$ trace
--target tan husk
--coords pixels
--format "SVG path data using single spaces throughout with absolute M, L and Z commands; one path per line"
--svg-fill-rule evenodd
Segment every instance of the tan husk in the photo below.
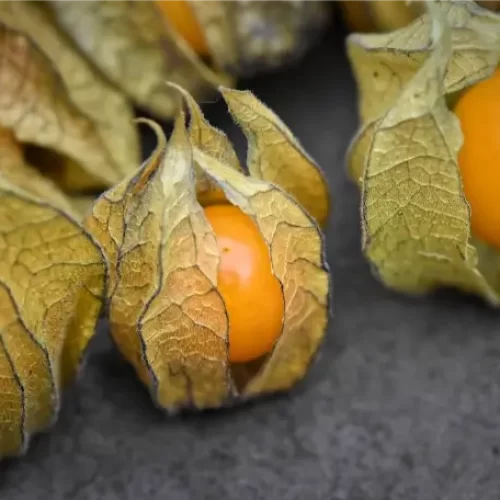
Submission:
M 130 1 L 101 0 L 89 2 L 70 1 L 47 1 L 61 29 L 72 38 L 80 50 L 119 88 L 132 98 L 135 103 L 161 118 L 174 118 L 178 101 L 175 92 L 164 84 L 167 80 L 183 87 L 199 101 L 204 99 L 220 85 L 233 86 L 236 77 L 252 74 L 287 64 L 299 57 L 312 46 L 329 22 L 330 8 L 327 2 L 305 0 L 293 1 L 249 2 L 237 0 L 230 2 L 213 1 L 209 2 L 189 1 L 190 5 L 199 21 L 210 49 L 210 62 L 203 61 L 181 37 L 153 1 L 134 0 Z
M 192 2 L 191 6 L 200 20 L 213 51 L 212 64 L 201 60 L 182 38 L 154 2 L 132 1 L 54 2 L 8 1 L 0 4 L 0 55 L 3 61 L 3 98 L 0 104 L 0 127 L 10 130 L 22 146 L 24 161 L 40 170 L 66 192 L 79 196 L 89 192 L 101 192 L 133 172 L 140 158 L 138 133 L 133 123 L 133 102 L 164 118 L 173 118 L 177 108 L 176 92 L 164 82 L 174 81 L 201 101 L 220 85 L 232 85 L 239 68 L 256 65 L 260 68 L 286 64 L 290 57 L 299 57 L 328 23 L 329 6 L 315 1 L 250 3 L 246 2 L 212 2 L 212 17 L 203 2 Z M 237 72 L 231 76 L 220 70 L 230 66 Z
M 328 316 L 329 276 L 325 261 L 323 236 L 316 223 L 301 205 L 277 186 L 255 176 L 242 174 L 231 145 L 225 136 L 207 123 L 198 106 L 184 89 L 180 89 L 190 111 L 191 121 L 189 132 L 185 128 L 183 112 L 178 115 L 173 133 L 167 147 L 160 128 L 151 122 L 159 138 L 159 146 L 137 173 L 102 195 L 95 204 L 84 225 L 102 245 L 110 270 L 108 290 L 111 332 L 117 346 L 150 390 L 153 400 L 163 409 L 172 412 L 185 408 L 217 408 L 242 399 L 288 389 L 304 376 L 326 330 Z M 283 330 L 273 350 L 253 371 L 234 370 L 228 361 L 228 338 L 229 324 L 224 302 L 217 289 L 218 249 L 213 232 L 204 215 L 196 187 L 203 175 L 222 190 L 225 201 L 237 205 L 254 219 L 270 249 L 273 271 L 283 286 L 285 313 Z M 304 170 L 316 171 L 316 165 L 303 163 Z M 268 148 L 266 141 L 259 142 L 257 148 Z M 295 141 L 285 133 L 282 140 Z M 239 111 L 233 110 L 236 120 L 240 118 Z M 226 99 L 230 89 L 224 89 L 223 95 Z M 284 159 L 277 168 L 286 168 Z
M 139 158 L 138 134 L 133 124 L 133 114 L 131 106 L 120 92 L 112 87 L 78 52 L 67 37 L 53 24 L 43 8 L 43 3 L 23 2 L 0 2 L 0 56 L 2 60 L 2 103 L 0 107 L 0 125 L 11 130 L 18 140 L 29 147 L 31 162 L 41 169 L 46 176 L 51 177 L 61 186 L 69 190 L 108 188 L 135 169 Z
M 232 115 L 247 137 L 248 142 L 247 165 L 250 175 L 277 185 L 297 199 L 323 227 L 326 223 L 329 215 L 330 203 L 327 184 L 321 171 L 314 161 L 305 151 L 286 126 L 271 110 L 266 107 L 249 91 L 240 91 L 229 89 L 223 89 L 222 93 Z
M 210 45 L 214 47 L 212 62 L 202 61 L 165 17 L 155 2 L 98 0 L 91 2 L 68 1 L 64 2 L 7 1 L 0 3 L 0 56 L 2 60 L 2 98 L 0 104 L 0 128 L 10 130 L 22 149 L 23 162 L 39 170 L 67 193 L 77 196 L 99 192 L 116 184 L 134 172 L 140 157 L 139 137 L 133 122 L 134 114 L 132 104 L 136 104 L 163 118 L 173 118 L 178 106 L 177 91 L 164 83 L 168 81 L 176 83 L 200 100 L 206 99 L 219 85 L 232 85 L 240 68 L 255 64 L 260 68 L 285 64 L 289 57 L 297 57 L 315 40 L 313 34 L 328 22 L 328 8 L 321 2 L 267 2 L 257 6 L 247 2 L 213 2 L 213 14 L 219 13 L 208 20 L 205 3 L 193 2 L 192 6 L 206 29 Z M 263 43 L 262 36 L 273 32 L 273 39 Z M 230 67 L 235 71 L 232 75 L 221 69 Z M 256 22 L 266 30 L 255 30 Z M 224 196 L 219 188 L 213 195 Z
M 35 196 L 42 199 L 49 199 L 54 206 L 63 210 L 69 214 L 74 215 L 74 209 L 68 199 L 57 187 L 51 180 L 45 177 L 37 170 L 27 163 L 23 155 L 22 147 L 15 139 L 11 131 L 4 129 L 0 129 L 0 175 L 14 185 Z
M 47 429 L 58 417 L 62 389 L 75 378 L 85 347 L 94 332 L 104 293 L 105 269 L 101 252 L 91 238 L 72 217 L 68 201 L 57 188 L 22 162 L 19 146 L 5 130 L 0 136 L 0 258 L 0 459 L 23 454 L 28 447 L 31 436 Z
M 212 70 L 202 62 L 188 45 L 178 36 L 155 6 L 153 1 L 116 1 L 100 0 L 91 2 L 71 1 L 53 1 L 48 2 L 59 25 L 75 42 L 79 48 L 117 87 L 122 89 L 138 105 L 163 118 L 172 118 L 176 112 L 178 101 L 176 93 L 164 83 L 170 80 L 182 86 L 199 99 L 206 97 L 209 90 L 221 84 L 232 84 L 232 78 L 228 75 Z
M 482 245 L 476 249 L 476 242 L 471 235 L 469 206 L 463 192 L 457 157 L 463 140 L 458 120 L 448 108 L 447 98 L 491 74 L 498 64 L 500 43 L 500 16 L 469 2 L 431 2 L 430 11 L 405 28 L 383 35 L 351 35 L 348 39 L 348 52 L 360 93 L 359 101 L 361 120 L 360 130 L 351 144 L 347 157 L 349 171 L 362 190 L 363 251 L 384 284 L 399 291 L 411 293 L 426 293 L 440 287 L 455 287 L 479 295 L 495 306 L 500 302 L 498 272 L 495 267 L 498 254 Z

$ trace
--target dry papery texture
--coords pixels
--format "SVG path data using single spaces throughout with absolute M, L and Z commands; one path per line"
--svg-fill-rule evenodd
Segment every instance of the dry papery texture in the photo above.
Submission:
M 61 187 L 69 191 L 92 189 L 105 189 L 135 170 L 139 157 L 138 133 L 133 123 L 133 111 L 126 98 L 105 79 L 72 45 L 70 41 L 51 20 L 42 2 L 0 2 L 0 57 L 2 61 L 0 104 L 0 126 L 9 130 L 22 146 L 25 161 L 37 166 L 45 176 L 51 178 Z
M 87 1 L 47 1 L 58 24 L 80 49 L 114 84 L 125 92 L 137 104 L 149 110 L 153 115 L 163 118 L 171 118 L 176 114 L 178 101 L 175 92 L 165 86 L 165 81 L 173 82 L 183 87 L 198 100 L 203 99 L 219 85 L 233 85 L 236 78 L 270 70 L 292 63 L 312 47 L 329 23 L 331 6 L 328 2 L 311 0 L 254 2 L 240 1 L 188 1 L 205 37 L 209 50 L 208 60 L 200 58 L 183 39 L 153 1 Z
M 221 92 L 233 116 L 248 138 L 247 171 L 242 168 L 227 137 L 208 123 L 191 95 L 184 89 L 176 87 L 190 111 L 190 127 L 186 131 L 184 113 L 179 114 L 168 146 L 159 127 L 153 123 L 159 142 L 158 147 L 137 172 L 101 196 L 85 221 L 85 227 L 101 244 L 110 269 L 108 293 L 111 334 L 123 355 L 133 366 L 158 406 L 170 412 L 186 409 L 216 408 L 263 394 L 286 390 L 303 378 L 327 329 L 330 279 L 326 263 L 324 237 L 316 221 L 326 222 L 329 210 L 328 188 L 320 170 L 277 116 L 249 92 L 222 88 Z M 224 302 L 217 288 L 218 250 L 214 234 L 204 215 L 203 204 L 230 202 L 252 217 L 269 247 L 274 273 L 282 285 L 285 310 L 283 329 L 271 353 L 254 363 L 235 366 L 228 362 L 228 319 Z
M 9 131 L 1 131 L 0 136 L 0 156 L 2 160 L 0 171 L 0 458 L 20 455 L 26 451 L 31 436 L 49 428 L 57 418 L 63 388 L 75 378 L 85 348 L 94 331 L 104 295 L 105 267 L 100 249 L 76 220 L 67 199 L 53 184 L 24 162 L 21 149 Z
M 491 75 L 498 65 L 500 42 L 500 16 L 471 2 L 430 2 L 428 11 L 406 27 L 386 34 L 351 34 L 347 40 L 347 49 L 359 93 L 360 128 L 350 146 L 347 157 L 349 173 L 362 191 L 361 215 L 363 235 L 363 251 L 384 284 L 398 291 L 419 294 L 430 292 L 441 287 L 454 287 L 479 295 L 494 306 L 500 302 L 499 253 L 472 238 L 470 226 L 470 209 L 463 192 L 457 158 L 463 139 L 458 119 L 449 109 L 450 105 L 464 89 Z
M 85 194 L 99 193 L 134 173 L 141 156 L 138 131 L 134 119 L 134 105 L 144 108 L 155 116 L 167 119 L 174 118 L 178 103 L 176 93 L 164 82 L 169 81 L 182 86 L 199 100 L 208 98 L 219 85 L 230 85 L 241 75 L 278 67 L 302 56 L 328 24 L 330 10 L 326 3 L 313 1 L 279 2 L 188 2 L 200 21 L 211 51 L 210 61 L 202 60 L 181 37 L 153 1 L 55 1 L 0 1 L 0 57 L 2 61 L 0 107 L 0 127 L 9 130 L 20 145 L 25 162 L 38 169 L 71 197 L 75 196 L 77 207 Z

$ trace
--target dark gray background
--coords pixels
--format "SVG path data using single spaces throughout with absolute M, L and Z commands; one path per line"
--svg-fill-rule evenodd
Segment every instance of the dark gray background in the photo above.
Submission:
M 59 422 L 51 432 L 36 439 L 24 459 L 0 463 L 0 498 L 10 500 L 225 499 L 306 500 L 498 500 L 500 496 L 500 361 L 499 314 L 475 299 L 448 293 L 421 299 L 404 297 L 384 289 L 373 277 L 360 252 L 359 197 L 356 189 L 345 177 L 343 159 L 347 144 L 357 125 L 354 84 L 343 51 L 343 35 L 330 33 L 302 64 L 279 75 L 241 83 L 270 105 L 285 121 L 329 175 L 335 211 L 328 232 L 328 255 L 334 278 L 334 316 L 320 356 L 305 381 L 290 394 L 232 410 L 180 418 L 167 418 L 156 410 L 131 370 L 112 349 L 104 329 L 100 332 L 79 385 L 67 393 Z M 204 106 L 209 118 L 233 136 L 242 151 L 245 143 L 235 133 L 223 104 L 219 102 Z

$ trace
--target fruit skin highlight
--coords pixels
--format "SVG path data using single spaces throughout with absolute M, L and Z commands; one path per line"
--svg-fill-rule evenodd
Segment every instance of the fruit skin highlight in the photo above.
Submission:
M 459 119 L 464 138 L 464 142 L 458 156 L 458 162 L 463 182 L 464 192 L 471 209 L 471 223 L 472 233 L 479 239 L 491 245 L 500 249 L 500 72 L 498 68 L 491 77 L 476 84 L 467 90 L 455 106 L 454 112 Z
M 229 361 L 233 363 L 247 362 L 258 358 L 270 352 L 281 332 L 284 313 L 284 301 L 280 281 L 272 274 L 272 266 L 268 247 L 253 219 L 232 204 L 207 206 L 203 211 L 215 234 L 220 254 L 218 277 L 218 289 L 225 303 L 229 319 Z
M 208 56 L 210 52 L 204 34 L 200 25 L 194 14 L 189 2 L 185 0 L 168 0 L 164 1 L 157 1 L 155 2 L 163 14 L 170 22 L 176 30 L 192 48 L 196 52 L 202 56 Z

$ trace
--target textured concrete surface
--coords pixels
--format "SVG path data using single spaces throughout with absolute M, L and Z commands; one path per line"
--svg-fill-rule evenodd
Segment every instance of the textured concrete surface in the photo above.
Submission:
M 358 192 L 345 178 L 342 159 L 350 137 L 356 127 L 355 94 L 347 63 L 340 50 L 342 39 L 331 36 L 302 65 L 272 79 L 244 82 L 283 117 L 308 150 L 327 171 L 336 207 L 328 233 L 330 262 L 335 279 L 334 317 L 320 356 L 306 380 L 290 394 L 233 410 L 181 418 L 165 418 L 152 404 L 131 370 L 111 348 L 104 328 L 96 340 L 86 370 L 78 386 L 67 394 L 60 420 L 51 432 L 35 440 L 25 458 L 0 464 L 0 498 L 11 500 L 143 500 L 233 499 L 244 500 L 498 500 L 500 493 L 500 324 L 499 314 L 472 298 L 446 293 L 419 299 L 400 296 L 384 289 L 373 277 L 359 250 Z M 231 122 L 221 102 L 206 105 L 208 115 L 218 126 L 229 127 Z M 244 146 L 240 134 L 235 136 L 239 145 Z

